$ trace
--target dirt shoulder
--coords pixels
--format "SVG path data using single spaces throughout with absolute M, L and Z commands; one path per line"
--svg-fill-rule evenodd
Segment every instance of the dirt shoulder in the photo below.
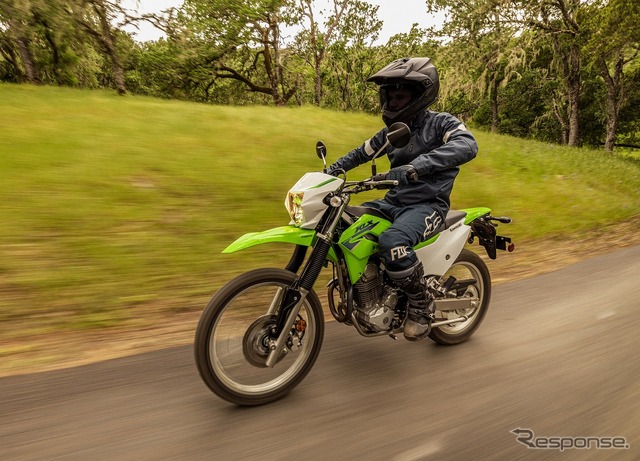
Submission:
M 61 369 L 175 346 L 191 344 L 202 306 L 192 311 L 169 316 L 148 318 L 141 322 L 145 327 L 122 329 L 110 329 L 81 332 L 69 332 L 25 338 L 2 345 L 0 359 L 0 377 Z M 624 223 L 602 229 L 589 235 L 577 236 L 571 239 L 549 240 L 530 242 L 516 242 L 516 251 L 509 254 L 501 252 L 496 260 L 487 260 L 495 285 L 554 271 L 588 258 L 640 244 L 640 215 Z

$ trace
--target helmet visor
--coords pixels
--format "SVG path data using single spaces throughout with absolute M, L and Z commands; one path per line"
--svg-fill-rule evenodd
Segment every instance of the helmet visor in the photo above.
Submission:
M 420 96 L 422 89 L 419 84 L 413 83 L 401 83 L 399 84 L 388 84 L 380 86 L 380 100 L 383 110 L 388 110 L 392 112 L 398 112 L 408 106 Z

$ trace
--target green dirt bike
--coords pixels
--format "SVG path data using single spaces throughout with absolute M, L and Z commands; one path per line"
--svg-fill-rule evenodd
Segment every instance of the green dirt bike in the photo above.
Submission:
M 274 242 L 284 242 L 296 245 L 286 269 L 274 268 L 252 270 L 230 281 L 215 294 L 206 307 L 198 324 L 195 340 L 195 358 L 201 378 L 213 392 L 225 400 L 240 405 L 259 405 L 281 398 L 302 381 L 314 364 L 320 352 L 324 333 L 324 318 L 322 305 L 313 287 L 323 267 L 332 266 L 334 275 L 328 285 L 327 304 L 335 320 L 354 327 L 362 336 L 395 335 L 402 331 L 407 312 L 407 297 L 387 276 L 378 253 L 377 237 L 392 224 L 373 209 L 349 205 L 351 196 L 360 192 L 393 187 L 397 182 L 384 179 L 384 175 L 375 175 L 375 159 L 371 178 L 352 182 L 320 172 L 306 173 L 289 192 L 284 203 L 291 217 L 289 225 L 259 232 L 245 234 L 226 248 L 222 253 L 233 253 L 256 245 Z M 511 239 L 497 235 L 495 222 L 508 223 L 511 219 L 491 217 L 490 209 L 481 207 L 449 211 L 444 223 L 414 249 L 423 264 L 428 288 L 435 299 L 436 315 L 429 338 L 440 344 L 451 345 L 466 341 L 480 325 L 488 310 L 491 293 L 491 280 L 487 266 L 479 256 L 463 247 L 477 238 L 492 259 L 496 259 L 496 249 L 513 251 Z M 402 147 L 408 143 L 411 132 L 405 124 L 393 124 L 388 131 L 387 142 L 374 158 L 388 146 Z M 315 149 L 326 167 L 326 148 L 320 141 Z

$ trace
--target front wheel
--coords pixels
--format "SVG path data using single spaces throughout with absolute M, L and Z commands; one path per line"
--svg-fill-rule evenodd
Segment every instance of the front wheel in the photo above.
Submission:
M 281 269 L 258 269 L 244 274 L 232 280 L 213 296 L 203 312 L 196 331 L 195 344 L 195 360 L 202 379 L 213 392 L 225 400 L 243 406 L 260 405 L 279 399 L 292 390 L 308 373 L 318 357 L 324 334 L 324 320 L 321 304 L 314 291 L 309 292 L 292 327 L 285 347 L 273 368 L 266 367 L 265 363 L 275 338 L 271 331 L 276 327 L 277 312 L 284 289 L 295 281 L 297 275 Z
M 489 307 L 491 295 L 491 280 L 489 271 L 483 260 L 475 253 L 464 248 L 447 273 L 443 276 L 443 280 L 447 280 L 449 276 L 454 276 L 463 288 L 456 289 L 455 283 L 447 297 L 464 298 L 474 299 L 475 307 L 453 310 L 439 310 L 436 306 L 436 322 L 439 320 L 454 319 L 466 316 L 467 320 L 448 325 L 433 328 L 428 337 L 437 343 L 445 345 L 453 345 L 466 341 L 477 330 L 484 318 Z

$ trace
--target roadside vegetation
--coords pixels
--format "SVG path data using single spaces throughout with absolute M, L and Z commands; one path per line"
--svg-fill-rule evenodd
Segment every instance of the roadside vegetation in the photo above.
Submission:
M 635 0 L 478 0 L 454 3 L 443 0 L 423 0 L 422 10 L 444 19 L 434 25 L 420 24 L 410 10 L 403 13 L 404 30 L 382 41 L 383 24 L 390 19 L 377 6 L 363 0 L 257 0 L 249 2 L 234 0 L 181 0 L 178 7 L 155 14 L 142 13 L 140 2 L 120 0 L 3 0 L 0 4 L 0 82 L 59 85 L 209 103 L 215 105 L 315 106 L 339 110 L 378 113 L 379 100 L 375 86 L 365 81 L 392 60 L 407 56 L 429 56 L 438 67 L 442 84 L 437 107 L 493 132 L 572 146 L 596 146 L 611 152 L 625 145 L 640 146 L 640 27 L 640 3 Z M 153 23 L 165 36 L 155 41 L 139 43 L 132 34 L 141 23 Z
M 60 331 L 139 326 L 138 320 L 201 309 L 211 294 L 232 277 L 249 268 L 285 265 L 291 251 L 285 246 L 264 246 L 231 256 L 220 252 L 240 234 L 286 224 L 289 218 L 283 204 L 286 191 L 305 172 L 322 168 L 314 149 L 317 140 L 325 141 L 331 161 L 364 141 L 383 126 L 378 117 L 303 106 L 293 108 L 216 106 L 135 96 L 121 97 L 111 92 L 0 83 L 0 342 Z M 480 145 L 479 157 L 463 167 L 453 194 L 453 207 L 487 206 L 514 219 L 507 232 L 518 242 L 541 243 L 550 239 L 588 239 L 589 231 L 639 215 L 640 193 L 640 161 L 595 150 L 571 148 L 474 130 Z M 353 179 L 370 175 L 368 165 L 349 173 Z M 381 159 L 378 169 L 384 172 L 389 165 Z

